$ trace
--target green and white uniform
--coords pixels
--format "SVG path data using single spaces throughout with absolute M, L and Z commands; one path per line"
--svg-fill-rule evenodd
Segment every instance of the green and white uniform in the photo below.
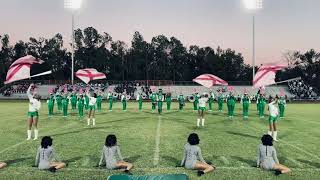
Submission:
M 271 123 L 276 122 L 279 114 L 278 109 L 276 106 L 276 104 L 274 101 L 268 104 L 268 106 L 270 115 L 269 118 L 269 123 Z
M 62 111 L 62 97 L 58 92 L 56 95 L 56 99 L 58 111 Z
M 141 94 L 138 94 L 136 99 L 138 102 L 138 107 L 139 111 L 142 111 L 143 99 Z
M 182 111 L 185 105 L 185 99 L 183 95 L 184 94 L 180 94 L 178 97 L 179 107 L 179 111 Z
M 156 107 L 156 102 L 157 104 L 156 100 L 157 96 L 156 93 L 153 92 L 150 96 L 150 97 L 152 104 L 152 111 L 154 111 Z
M 208 100 L 209 99 L 203 97 L 199 99 L 199 102 L 198 106 L 199 106 L 198 110 L 201 111 L 205 111 L 206 109 L 206 103 Z
M 114 98 L 111 92 L 109 92 L 107 96 L 108 97 L 109 105 L 109 111 L 112 111 L 113 105 L 113 100 Z
M 245 94 L 241 99 L 241 102 L 243 106 L 243 116 L 244 118 L 248 118 L 249 110 L 249 105 L 251 102 L 250 98 L 249 96 Z
M 162 92 L 159 92 L 157 95 L 158 110 L 158 113 L 161 114 L 162 113 L 162 109 L 164 98 L 164 94 L 163 96 Z
M 213 105 L 212 107 L 214 100 L 215 96 L 213 92 L 212 93 L 211 91 L 210 96 L 208 100 L 209 107 L 209 111 L 212 111 L 213 109 Z
M 76 110 L 77 101 L 77 97 L 75 93 L 72 93 L 71 96 L 71 98 L 70 98 L 72 110 Z
M 221 112 L 222 112 L 224 101 L 224 95 L 223 94 L 219 94 L 218 99 L 218 111 Z
M 126 111 L 127 105 L 126 95 L 124 94 L 122 94 L 121 98 L 122 106 L 122 110 L 125 111 Z
M 63 117 L 67 117 L 68 115 L 68 111 L 69 99 L 66 95 L 65 98 L 64 96 L 62 100 L 63 112 Z
M 89 108 L 89 96 L 87 95 L 85 95 L 84 99 L 85 97 L 85 110 L 88 110 Z
M 49 117 L 53 116 L 54 104 L 54 95 L 53 97 L 52 93 L 47 101 L 48 107 L 48 115 Z
M 172 99 L 171 94 L 167 94 L 166 98 L 167 110 L 168 111 L 172 110 L 171 109 L 171 105 Z
M 199 99 L 200 97 L 198 93 L 197 93 L 193 95 L 194 99 L 193 105 L 194 109 L 194 110 L 198 110 L 199 105 L 198 107 Z
M 284 114 L 286 105 L 286 102 L 285 97 L 281 96 L 278 103 L 279 111 L 279 116 L 280 118 L 284 118 Z
M 28 118 L 34 120 L 38 120 L 39 116 L 38 110 L 39 111 L 41 107 L 41 102 L 34 98 L 33 99 L 33 95 L 31 93 L 31 86 L 30 86 L 27 91 L 27 95 L 29 100 L 29 105 Z M 31 135 L 32 133 L 31 129 L 28 129 L 27 132 L 27 140 L 29 140 L 31 139 Z M 36 127 L 34 130 L 34 140 L 38 139 L 38 130 Z
M 229 95 L 227 98 L 228 115 L 228 116 L 232 118 L 234 115 L 234 111 L 235 107 L 236 99 L 233 95 Z
M 259 112 L 259 116 L 260 118 L 264 118 L 264 114 L 266 102 L 266 100 L 264 96 L 259 96 L 258 102 Z
M 97 95 L 97 110 L 100 111 L 101 111 L 102 107 L 102 97 L 99 93 L 99 95 Z
M 77 101 L 78 109 L 79 116 L 80 118 L 84 117 L 84 101 L 85 101 L 84 97 L 79 97 Z

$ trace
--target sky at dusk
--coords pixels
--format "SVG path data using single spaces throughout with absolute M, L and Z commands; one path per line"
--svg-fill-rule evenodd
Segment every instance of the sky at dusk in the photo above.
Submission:
M 168 37 L 175 36 L 186 46 L 195 45 L 227 48 L 231 48 L 244 55 L 246 62 L 251 63 L 252 45 L 252 13 L 245 10 L 241 0 L 84 0 L 82 7 L 76 14 L 76 28 L 83 28 L 91 26 L 97 29 L 100 33 L 107 32 L 116 40 L 122 40 L 129 44 L 135 31 L 139 31 L 149 43 L 153 36 L 163 34 Z M 256 23 L 256 53 L 257 63 L 274 62 L 282 60 L 283 53 L 289 50 L 296 50 L 305 51 L 312 48 L 320 51 L 320 0 L 265 0 L 263 9 L 255 13 Z M 58 33 L 62 33 L 66 42 L 71 40 L 71 11 L 64 9 L 64 0 L 0 0 L 0 34 L 9 34 L 12 42 L 22 40 L 27 41 L 29 37 L 42 37 L 49 38 Z

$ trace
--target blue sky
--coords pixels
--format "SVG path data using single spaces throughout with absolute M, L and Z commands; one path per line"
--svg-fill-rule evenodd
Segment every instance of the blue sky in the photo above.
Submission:
M 215 48 L 219 45 L 223 48 L 231 48 L 243 54 L 247 62 L 251 63 L 252 43 L 252 14 L 243 8 L 242 0 L 84 0 L 83 7 L 76 14 L 76 27 L 81 28 L 92 26 L 103 32 L 107 32 L 116 40 L 122 40 L 129 44 L 134 31 L 140 31 L 148 42 L 154 36 L 161 34 L 168 36 L 175 36 L 188 46 L 194 44 L 202 46 L 210 46 Z M 320 51 L 320 25 L 319 21 L 320 15 L 320 0 L 265 0 L 263 9 L 256 13 L 256 51 L 258 63 L 281 61 L 284 52 L 291 50 L 299 50 L 303 51 L 313 48 Z M 64 0 L 0 0 L 0 34 L 9 33 L 12 41 L 27 40 L 30 36 L 37 37 L 50 37 L 58 32 L 62 33 L 66 41 L 70 41 L 71 33 L 71 12 L 64 9 Z

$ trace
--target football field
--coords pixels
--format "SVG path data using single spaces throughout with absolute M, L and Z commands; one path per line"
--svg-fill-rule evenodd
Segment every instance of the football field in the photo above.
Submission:
M 110 175 L 123 173 L 117 170 L 111 171 L 96 167 L 99 161 L 101 152 L 106 136 L 111 133 L 117 136 L 122 155 L 130 162 L 134 164 L 133 175 L 170 174 L 186 173 L 192 179 L 275 179 L 273 172 L 262 171 L 256 167 L 257 147 L 263 134 L 267 132 L 268 125 L 267 116 L 263 119 L 258 119 L 255 104 L 250 105 L 249 120 L 243 120 L 241 104 L 236 105 L 236 116 L 232 121 L 226 117 L 226 104 L 222 113 L 217 112 L 217 104 L 214 104 L 215 111 L 206 113 L 205 127 L 196 128 L 197 113 L 192 110 L 192 104 L 187 104 L 183 112 L 177 112 L 177 103 L 172 104 L 173 110 L 167 112 L 164 108 L 164 113 L 160 116 L 155 112 L 151 112 L 151 103 L 144 103 L 143 112 L 138 111 L 138 104 L 134 102 L 128 102 L 128 111 L 122 112 L 120 102 L 115 103 L 112 113 L 107 110 L 108 103 L 104 102 L 102 111 L 96 113 L 96 126 L 87 126 L 86 119 L 80 120 L 77 115 L 70 110 L 69 118 L 65 119 L 55 110 L 54 118 L 47 118 L 47 105 L 43 102 L 40 114 L 39 129 L 39 136 L 51 135 L 53 139 L 53 145 L 61 159 L 69 164 L 67 168 L 55 173 L 39 170 L 33 167 L 36 151 L 40 144 L 40 139 L 36 141 L 26 141 L 26 115 L 28 108 L 28 101 L 0 101 L 0 161 L 5 161 L 9 165 L 4 169 L 0 170 L 0 179 L 105 179 Z M 288 104 L 286 111 L 286 118 L 278 121 L 278 134 L 279 142 L 274 143 L 278 154 L 279 162 L 293 169 L 292 176 L 281 175 L 276 179 L 320 179 L 320 104 Z M 198 178 L 195 171 L 187 170 L 178 166 L 183 156 L 183 148 L 188 136 L 192 132 L 197 132 L 201 140 L 200 145 L 204 159 L 211 162 L 218 168 L 214 172 Z

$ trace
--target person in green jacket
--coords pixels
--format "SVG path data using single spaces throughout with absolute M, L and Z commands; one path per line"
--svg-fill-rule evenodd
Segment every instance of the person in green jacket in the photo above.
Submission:
M 84 104 L 85 98 L 84 100 L 83 94 L 80 94 L 77 100 L 78 109 L 79 117 L 82 118 L 84 117 Z
M 99 93 L 98 91 L 97 96 L 97 103 L 96 101 L 97 105 L 97 110 L 100 111 L 102 110 L 102 100 L 103 98 L 100 91 Z
M 72 110 L 76 110 L 77 98 L 76 94 L 73 92 L 71 95 L 71 100 L 70 98 Z
M 196 94 L 193 94 L 194 102 L 193 103 L 194 111 L 197 111 L 198 109 L 199 100 L 200 96 L 198 93 L 194 93 Z
M 54 99 L 55 99 L 53 94 L 51 92 L 50 95 L 47 101 L 48 107 L 48 116 L 51 117 L 53 116 L 54 106 Z
M 152 92 L 152 94 L 150 96 L 151 101 L 152 105 L 152 110 L 153 112 L 156 108 L 156 104 L 157 104 L 156 100 L 157 96 L 155 92 Z
M 122 107 L 123 107 L 122 110 L 125 111 L 126 111 L 127 105 L 127 99 L 126 98 L 127 96 L 125 92 L 123 92 L 121 97 Z
M 112 111 L 113 106 L 113 102 L 114 98 L 112 93 L 110 89 L 107 95 L 107 96 L 109 103 L 109 111 Z
M 266 102 L 265 96 L 262 94 L 261 93 L 258 99 L 259 114 L 260 119 L 261 118 L 264 118 L 264 114 Z
M 284 114 L 286 105 L 286 100 L 284 96 L 282 95 L 281 94 L 279 101 L 278 102 L 279 112 L 279 116 L 282 120 L 284 118 Z
M 250 96 L 249 98 L 248 93 L 244 93 L 243 97 L 241 98 L 241 102 L 243 106 L 243 116 L 244 118 L 248 118 L 249 112 L 248 114 L 249 110 L 249 104 L 251 103 Z
M 180 93 L 180 94 L 177 99 L 178 99 L 179 105 L 179 111 L 183 111 L 183 109 L 185 105 L 185 99 L 182 93 Z
M 220 91 L 219 93 L 217 101 L 218 99 L 218 111 L 221 112 L 222 112 L 223 108 L 224 100 L 224 96 Z
M 85 99 L 85 106 L 84 106 L 86 111 L 89 110 L 89 97 L 86 93 L 84 97 Z
M 235 107 L 236 99 L 231 91 L 228 97 L 227 96 L 227 100 L 228 114 L 229 118 L 233 118 L 234 116 L 234 111 Z
M 56 95 L 56 99 L 57 107 L 58 111 L 62 111 L 62 98 L 61 94 L 57 92 Z
M 67 118 L 66 117 L 68 116 L 68 112 L 69 98 L 66 93 L 63 97 L 62 101 L 63 111 L 63 117 Z
M 166 94 L 166 101 L 167 107 L 167 111 L 170 111 L 171 109 L 171 104 L 172 100 L 171 93 L 170 92 Z
M 142 111 L 143 100 L 142 95 L 143 94 L 139 93 L 138 92 L 136 100 L 138 101 L 138 107 L 139 111 Z
M 214 91 L 211 91 L 209 96 L 210 96 L 208 100 L 209 107 L 209 111 L 212 111 L 213 109 L 213 104 L 215 96 L 213 92 Z
M 158 109 L 158 113 L 161 114 L 162 112 L 162 108 L 164 99 L 164 95 L 163 94 L 162 89 L 159 89 L 159 91 L 157 95 L 157 101 Z

